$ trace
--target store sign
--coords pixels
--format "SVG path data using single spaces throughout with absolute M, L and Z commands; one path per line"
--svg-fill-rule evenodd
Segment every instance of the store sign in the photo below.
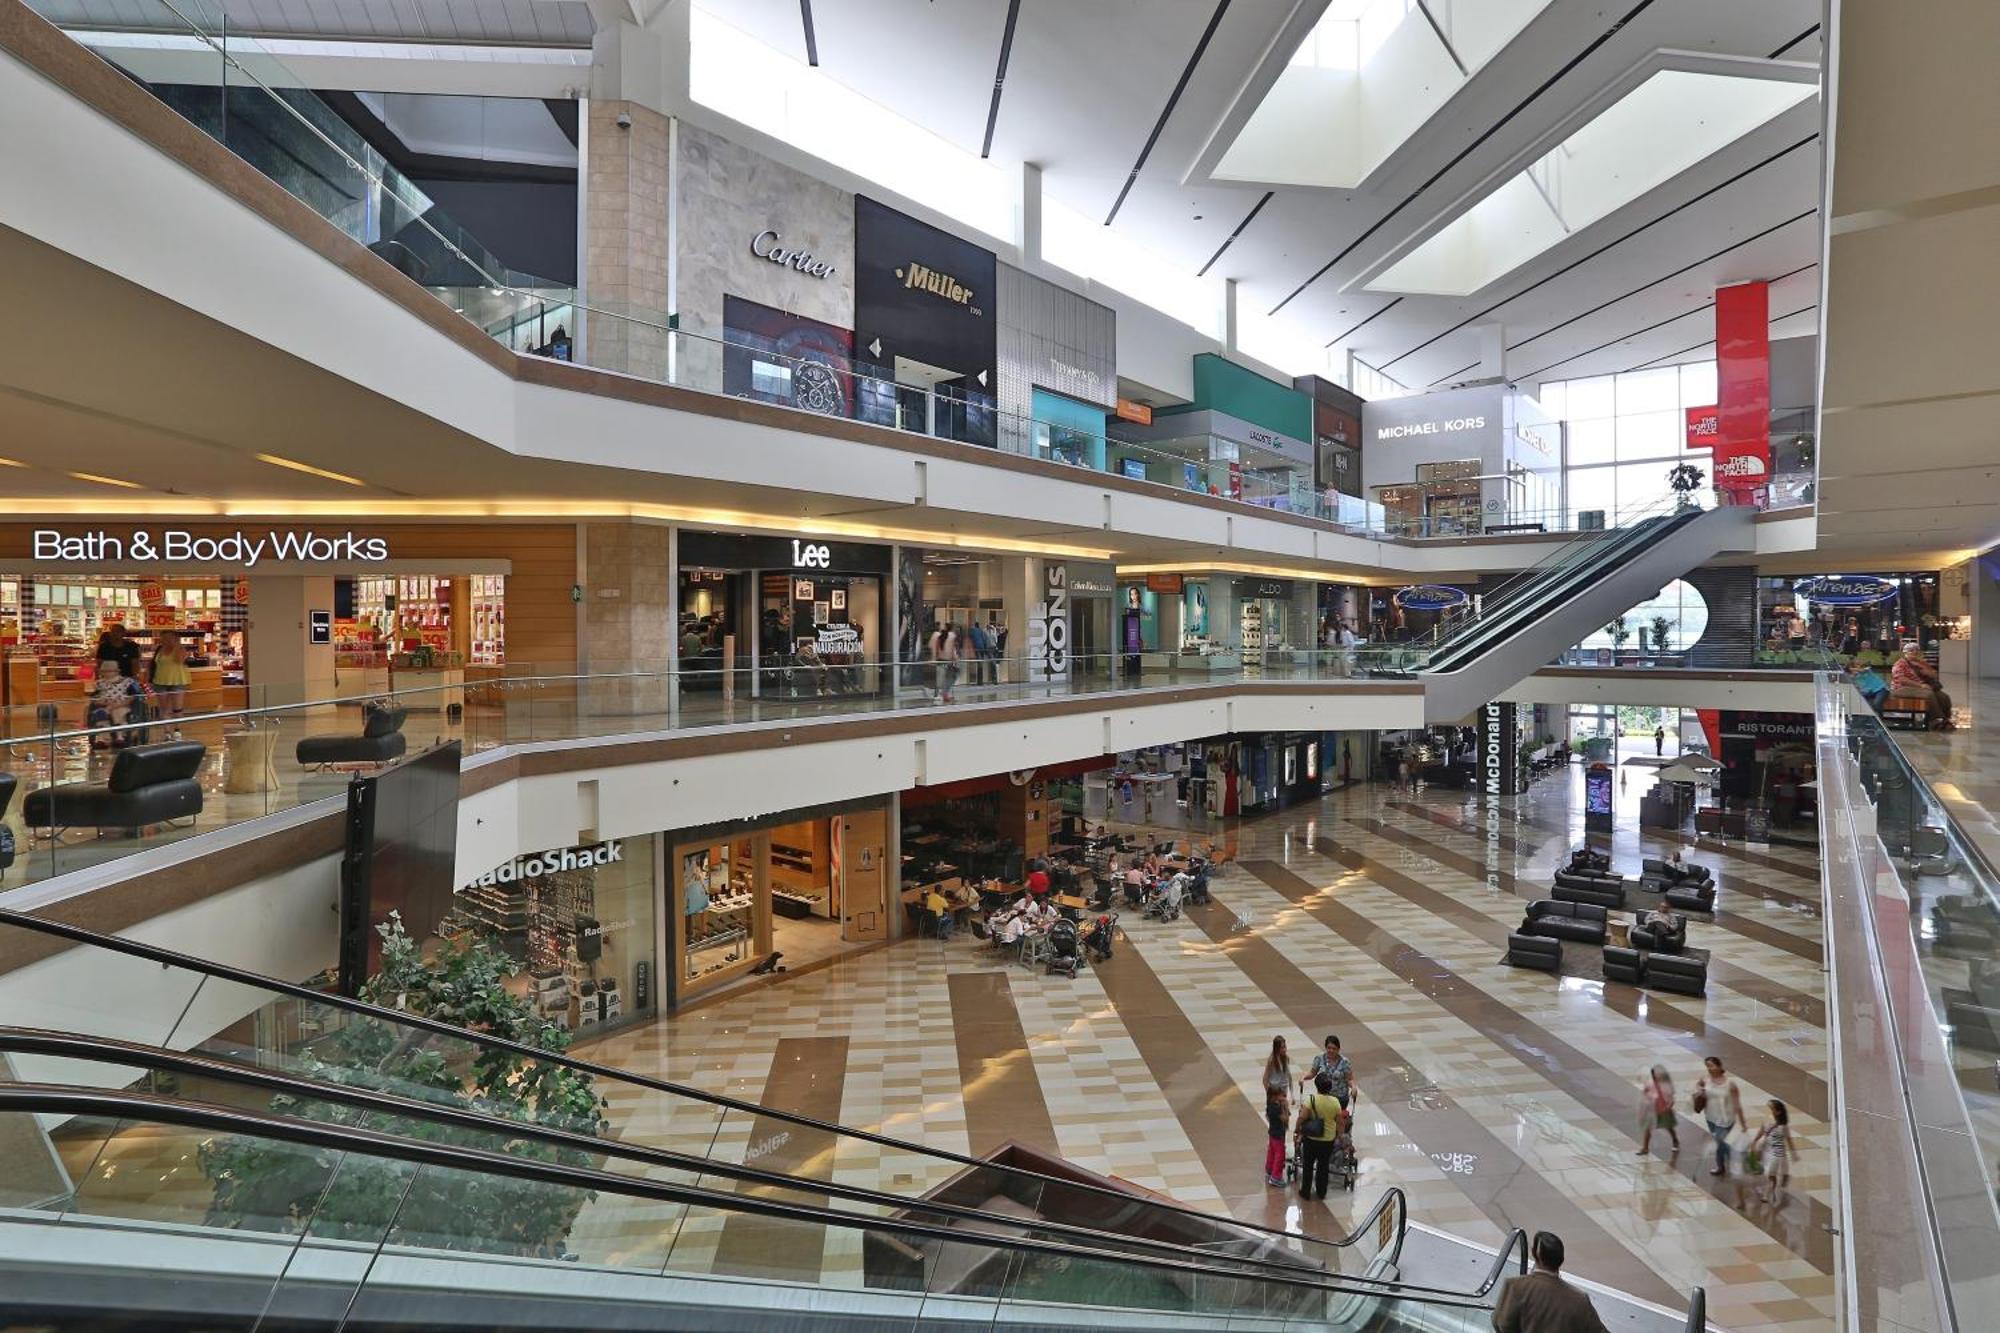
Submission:
M 1246 599 L 1266 599 L 1289 600 L 1293 590 L 1291 580 L 1267 578 L 1241 578 L 1236 581 L 1237 596 Z
M 1688 448 L 1711 448 L 1720 440 L 1720 424 L 1719 407 L 1710 405 L 1685 409 L 1685 441 Z
M 1484 709 L 1482 733 L 1482 790 L 1490 802 L 1502 796 L 1517 794 L 1519 785 L 1517 704 L 1506 702 L 1489 702 Z
M 1466 604 L 1469 600 L 1469 594 L 1460 589 L 1441 585 L 1422 585 L 1402 588 L 1394 594 L 1393 599 L 1397 605 L 1408 611 L 1436 612 L 1450 609 Z
M 308 643 L 315 646 L 330 645 L 332 641 L 332 612 L 328 610 L 310 610 L 309 614 L 308 629 Z
M 1147 480 L 1146 465 L 1143 460 L 1128 457 L 1120 460 L 1120 474 L 1128 479 Z
M 890 547 L 869 544 L 802 538 L 740 536 L 683 529 L 678 537 L 678 561 L 683 569 L 823 571 L 856 574 L 887 573 Z
M 750 248 L 754 256 L 820 279 L 828 278 L 835 270 L 833 265 L 819 259 L 810 252 L 782 246 L 782 235 L 774 229 L 766 229 L 757 233 L 752 239 Z
M 1812 715 L 1721 710 L 1719 724 L 1720 733 L 1724 736 L 1747 737 L 1760 739 L 1812 743 L 1815 739 L 1815 720 Z
M 1431 436 L 1483 429 L 1487 423 L 1487 419 L 1483 414 L 1394 424 L 1378 427 L 1375 436 L 1377 440 L 1397 439 L 1414 436 Z
M 1819 576 L 1798 581 L 1793 588 L 1795 595 L 1816 604 L 1832 606 L 1858 606 L 1869 605 L 1895 597 L 1899 592 L 1899 586 L 1893 579 L 1865 576 Z
M 1059 562 L 1045 562 L 1043 566 L 1044 597 L 1031 612 L 1029 626 L 1029 674 L 1031 682 L 1067 679 L 1069 662 L 1069 595 L 1066 565 Z
M 1121 398 L 1116 401 L 1115 415 L 1120 419 L 1144 425 L 1151 425 L 1153 421 L 1153 408 L 1149 405 Z
M 791 567 L 798 568 L 827 569 L 831 568 L 831 552 L 828 544 L 802 541 L 794 538 L 791 543 Z
M 976 292 L 948 274 L 938 272 L 920 263 L 910 262 L 895 269 L 895 274 L 906 289 L 925 291 L 942 299 L 977 311 L 977 307 L 971 306 Z
M 859 628 L 851 624 L 829 624 L 820 626 L 816 633 L 816 651 L 821 655 L 851 656 L 861 651 L 862 643 Z
M 487 887 L 514 882 L 521 879 L 563 871 L 598 867 L 622 862 L 623 841 L 614 840 L 518 858 L 478 878 L 466 887 Z
M 350 530 L 334 536 L 309 530 L 270 530 L 260 533 L 241 531 L 213 536 L 172 529 L 156 531 L 140 529 L 123 536 L 101 530 L 70 533 L 53 529 L 36 529 L 32 537 L 32 556 L 37 561 L 92 563 L 139 562 L 179 562 L 228 565 L 251 569 L 264 560 L 322 563 L 346 562 L 379 563 L 390 558 L 386 538 L 357 536 Z
M 1067 563 L 1069 590 L 1072 596 L 1114 596 L 1116 592 L 1116 578 L 1115 567 L 1107 562 L 1082 562 L 1072 561 Z
M 997 259 L 992 252 L 860 194 L 855 195 L 855 342 L 878 364 L 893 365 L 899 355 L 960 376 L 969 393 L 991 395 L 998 385 L 997 346 L 991 295 L 997 284 Z

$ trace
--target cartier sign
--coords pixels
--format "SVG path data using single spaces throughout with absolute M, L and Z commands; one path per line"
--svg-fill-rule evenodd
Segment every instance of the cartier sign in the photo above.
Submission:
M 810 252 L 783 246 L 780 232 L 768 228 L 757 233 L 751 241 L 751 252 L 759 258 L 822 279 L 830 276 L 834 271 L 834 266 L 818 258 Z

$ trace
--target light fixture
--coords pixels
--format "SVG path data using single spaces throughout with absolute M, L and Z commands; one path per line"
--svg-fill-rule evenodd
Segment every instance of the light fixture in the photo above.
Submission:
M 364 486 L 366 483 L 354 477 L 314 466 L 268 453 L 259 453 L 254 455 L 257 460 L 272 465 L 356 486 Z
M 19 468 L 27 468 L 29 465 L 21 461 L 10 458 L 0 457 L 0 466 Z
M 126 480 L 79 471 L 72 471 L 65 474 L 75 479 L 127 489 L 147 489 L 141 484 Z

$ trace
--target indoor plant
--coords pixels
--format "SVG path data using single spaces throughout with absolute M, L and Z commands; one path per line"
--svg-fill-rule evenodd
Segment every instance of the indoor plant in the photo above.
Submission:
M 589 1193 L 471 1171 L 412 1170 L 393 1160 L 234 1136 L 207 1139 L 199 1147 L 200 1167 L 214 1185 L 207 1223 L 247 1229 L 305 1231 L 317 1237 L 376 1242 L 390 1234 L 408 1244 L 521 1256 L 562 1257 L 570 1228 Z M 357 1085 L 481 1111 L 491 1116 L 594 1135 L 603 1130 L 602 1104 L 588 1075 L 560 1066 L 383 1019 L 326 1013 L 334 1032 L 286 1058 L 300 1077 Z M 428 959 L 394 914 L 381 926 L 382 968 L 361 989 L 361 999 L 553 1052 L 567 1048 L 570 1036 L 502 984 L 518 968 L 484 940 L 444 941 Z M 509 1137 L 501 1130 L 476 1132 L 280 1094 L 269 1105 L 283 1115 L 587 1166 L 585 1154 Z
M 1706 477 L 1703 470 L 1689 463 L 1683 462 L 1670 467 L 1667 477 L 1670 487 L 1676 495 L 1678 508 L 1683 509 L 1695 507 L 1693 493 L 1701 488 Z

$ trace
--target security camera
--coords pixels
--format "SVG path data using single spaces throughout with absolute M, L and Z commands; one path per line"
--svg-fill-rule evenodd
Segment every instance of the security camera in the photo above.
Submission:
M 620 128 L 629 130 L 632 125 L 632 119 L 628 113 L 621 112 L 616 118 L 615 124 Z

